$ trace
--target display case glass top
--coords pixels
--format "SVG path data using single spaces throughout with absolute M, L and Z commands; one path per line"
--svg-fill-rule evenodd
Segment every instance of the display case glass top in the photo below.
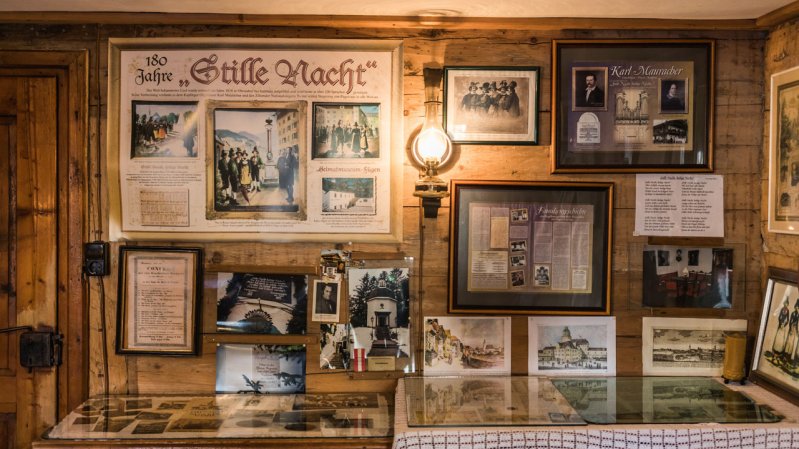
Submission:
M 393 433 L 393 397 L 378 393 L 337 393 L 333 394 L 280 394 L 270 395 L 236 394 L 196 396 L 114 396 L 93 398 L 86 401 L 45 434 L 45 439 L 117 440 L 146 439 L 305 438 L 363 438 L 390 437 Z

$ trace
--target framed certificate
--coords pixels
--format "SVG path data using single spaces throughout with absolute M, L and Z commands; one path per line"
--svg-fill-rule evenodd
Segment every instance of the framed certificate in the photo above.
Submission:
M 122 354 L 193 355 L 199 354 L 199 330 L 202 284 L 202 248 L 176 248 L 124 246 L 120 248 L 116 352 Z

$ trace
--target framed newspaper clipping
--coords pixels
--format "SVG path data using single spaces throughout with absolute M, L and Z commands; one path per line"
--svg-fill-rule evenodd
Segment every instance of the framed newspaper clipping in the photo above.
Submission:
M 553 44 L 553 151 L 551 169 L 553 173 L 582 172 L 713 172 L 713 114 L 714 42 L 710 40 L 555 40 Z
M 201 304 L 203 280 L 203 260 L 201 248 L 120 246 L 116 352 L 122 354 L 184 355 L 198 355 L 200 347 Z
M 452 180 L 451 191 L 453 196 L 450 229 L 449 311 L 459 313 L 562 314 L 589 315 L 609 315 L 613 183 L 478 181 Z
M 108 164 L 110 193 L 110 231 L 112 240 L 213 240 L 330 241 L 401 242 L 401 210 L 402 144 L 402 45 L 400 41 L 210 38 L 137 39 L 110 39 L 109 120 Z

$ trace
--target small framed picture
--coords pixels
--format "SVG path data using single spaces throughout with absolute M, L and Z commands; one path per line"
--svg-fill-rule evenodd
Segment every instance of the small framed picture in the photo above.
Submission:
M 335 323 L 339 322 L 339 318 L 341 291 L 341 285 L 339 281 L 323 280 L 313 280 L 312 320 L 319 322 L 330 322 Z
M 799 289 L 797 285 L 799 273 L 770 267 L 768 271 L 768 282 L 761 315 L 761 319 L 749 378 L 754 382 L 776 391 L 782 396 L 799 405 L 799 369 L 796 364 L 799 342 L 799 333 L 796 326 L 799 321 Z
M 616 371 L 616 326 L 615 317 L 528 317 L 528 375 L 564 376 L 581 375 L 614 376 Z
M 607 67 L 585 67 L 581 66 L 572 68 L 572 111 L 587 111 L 596 110 L 603 111 L 607 110 L 607 98 L 606 96 L 608 89 L 607 83 L 608 79 Z
M 522 145 L 532 145 L 537 143 L 538 135 L 538 105 L 539 67 L 444 67 L 444 127 L 454 143 L 498 143 Z
M 154 247 L 138 247 L 124 246 L 120 248 L 116 351 L 120 354 L 185 355 L 195 355 L 199 353 L 199 326 L 203 279 L 202 248 Z

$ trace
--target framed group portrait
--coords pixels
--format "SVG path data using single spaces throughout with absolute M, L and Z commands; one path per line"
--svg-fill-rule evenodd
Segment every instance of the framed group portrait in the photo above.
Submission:
M 768 231 L 778 233 L 799 234 L 799 145 L 795 137 L 799 131 L 799 121 L 793 112 L 799 102 L 799 68 L 793 68 L 773 75 L 771 81 L 769 150 L 769 169 L 768 186 L 769 190 L 768 209 Z
M 618 172 L 711 172 L 713 168 L 713 111 L 714 41 L 686 40 L 553 40 L 553 154 L 550 167 L 553 173 Z
M 449 312 L 469 313 L 609 315 L 609 302 L 613 183 L 549 182 L 497 182 L 452 180 L 451 190 L 453 197 L 450 230 Z
M 538 126 L 539 69 L 535 67 L 444 67 L 444 128 L 454 143 L 473 144 L 499 144 L 532 145 L 537 143 L 539 133 Z

